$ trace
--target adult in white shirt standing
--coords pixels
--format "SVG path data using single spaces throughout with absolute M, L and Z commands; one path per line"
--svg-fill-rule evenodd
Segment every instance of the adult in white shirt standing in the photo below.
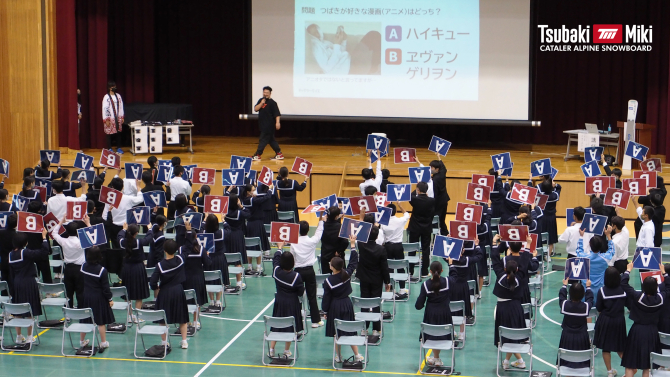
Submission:
M 577 257 L 576 251 L 580 237 L 580 233 L 579 230 L 586 212 L 583 207 L 580 206 L 573 209 L 573 221 L 569 227 L 561 235 L 558 240 L 559 243 L 566 243 L 566 251 L 568 255 L 568 258 L 573 258 Z M 590 252 L 589 240 L 593 237 L 592 233 L 585 233 L 583 239 L 584 239 L 583 246 L 585 252 Z
M 111 213 L 112 219 L 112 223 L 109 228 L 109 234 L 107 234 L 107 239 L 112 241 L 113 247 L 118 249 L 120 247 L 117 238 L 118 233 L 123 229 L 123 225 L 126 221 L 127 217 L 127 211 L 137 205 L 144 203 L 144 198 L 142 193 L 138 191 L 136 195 L 123 195 L 118 207 L 115 208 L 106 203 L 102 215 L 102 219 L 107 220 L 108 218 L 108 214 Z M 116 177 L 111 180 L 111 188 L 122 192 L 124 184 L 121 178 Z M 136 185 L 139 185 L 137 180 L 135 180 Z
M 612 229 L 612 241 L 615 247 L 615 254 L 613 258 L 609 261 L 609 265 L 613 266 L 616 261 L 621 260 L 626 260 L 626 264 L 629 255 L 629 251 L 628 251 L 630 236 L 629 232 L 625 225 L 625 219 L 620 216 L 616 216 L 611 219 Z
M 636 207 L 636 211 L 643 224 L 640 230 L 638 237 L 636 241 L 636 247 L 654 247 L 655 226 L 654 225 L 652 219 L 654 215 L 654 208 L 650 206 L 640 206 L 637 201 L 637 197 L 631 196 L 631 200 Z
M 170 187 L 170 202 L 168 205 L 167 217 L 169 221 L 170 220 L 174 219 L 175 205 L 175 200 L 178 194 L 183 194 L 187 197 L 187 202 L 189 201 L 192 190 L 191 183 L 188 179 L 184 178 L 185 172 L 183 166 L 177 165 L 179 166 L 175 166 L 173 171 L 174 177 L 170 179 L 166 185 Z
M 389 206 L 392 210 L 392 214 L 388 225 L 382 225 L 381 229 L 384 235 L 385 241 L 384 247 L 385 247 L 387 255 L 387 259 L 400 260 L 404 259 L 404 250 L 402 244 L 404 230 L 410 218 L 410 214 L 404 210 L 404 209 L 399 201 L 396 205 L 390 204 Z M 404 281 L 399 281 L 400 291 L 400 299 L 404 299 L 404 295 L 408 294 Z M 396 217 L 396 206 L 403 213 L 403 217 Z M 405 273 L 405 269 L 399 269 L 398 273 Z M 396 272 L 389 269 L 389 273 Z
M 365 188 L 369 186 L 373 186 L 377 189 L 377 193 L 381 191 L 381 184 L 383 179 L 382 170 L 381 159 L 378 159 L 374 179 L 372 176 L 372 163 L 368 168 L 364 168 L 361 173 L 364 180 L 364 182 L 359 185 L 360 190 L 362 195 L 365 195 Z M 378 155 L 381 152 L 377 151 Z
M 67 300 L 68 298 L 69 307 L 73 308 L 77 307 L 83 303 L 84 287 L 84 277 L 81 272 L 81 268 L 85 261 L 85 252 L 80 243 L 77 233 L 78 225 L 74 221 L 64 226 L 67 232 L 67 238 L 63 238 L 58 234 L 65 221 L 65 216 L 63 216 L 57 226 L 53 228 L 51 235 L 56 242 L 61 246 L 63 254 L 64 269 L 63 274 L 64 276 L 63 281 L 65 285 Z M 86 226 L 91 226 L 88 216 L 83 219 Z M 76 294 L 77 306 L 73 306 L 73 300 Z

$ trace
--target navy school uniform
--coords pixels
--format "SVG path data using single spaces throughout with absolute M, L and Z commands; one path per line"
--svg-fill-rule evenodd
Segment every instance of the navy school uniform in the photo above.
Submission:
M 585 287 L 585 291 L 584 302 L 580 301 L 577 302 L 568 300 L 568 291 L 566 285 L 559 290 L 559 305 L 564 316 L 561 326 L 562 330 L 559 347 L 564 349 L 578 351 L 591 349 L 591 345 L 588 333 L 587 324 L 587 320 L 590 310 L 593 305 L 594 297 L 590 287 Z M 574 362 L 562 361 L 560 365 L 575 368 L 581 368 L 588 367 L 591 362 Z
M 152 237 L 149 245 L 150 249 L 147 259 L 146 267 L 150 268 L 156 266 L 160 261 L 164 259 L 164 245 L 165 239 L 164 234 L 162 230 L 160 230 L 159 226 L 154 224 L 151 230 L 146 234 Z
M 204 276 L 204 270 L 211 267 L 211 260 L 207 252 L 197 244 L 193 244 L 186 247 L 191 251 L 185 258 L 186 278 L 183 284 L 184 290 L 194 289 L 196 293 L 197 305 L 202 306 L 208 302 Z M 192 231 L 188 233 L 192 235 Z M 189 242 L 193 243 L 193 239 Z M 186 243 L 190 241 L 185 241 Z
M 423 318 L 423 322 L 432 325 L 443 325 L 452 324 L 452 314 L 449 306 L 452 294 L 451 290 L 456 284 L 455 278 L 449 277 L 440 277 L 440 288 L 437 293 L 432 290 L 432 279 L 428 279 L 421 284 L 420 293 L 415 304 L 415 309 L 420 310 L 425 307 Z M 426 334 L 423 340 L 451 340 L 451 335 L 439 336 L 434 336 Z M 460 330 L 453 330 L 457 332 Z
M 204 213 L 204 199 L 205 195 L 203 194 L 201 198 L 201 194 L 200 190 L 198 190 L 193 193 L 192 198 L 193 201 L 197 210 L 197 212 L 202 213 Z
M 497 348 L 500 339 L 499 334 L 499 327 L 502 326 L 509 328 L 526 328 L 525 316 L 521 305 L 524 297 L 523 283 L 518 274 L 515 274 L 515 280 L 516 284 L 513 288 L 510 286 L 508 276 L 505 271 L 505 265 L 503 260 L 501 260 L 499 247 L 492 247 L 491 254 L 492 269 L 496 276 L 495 284 L 493 290 L 493 294 L 498 298 L 495 313 L 494 336 L 494 344 Z M 516 340 L 502 339 L 506 343 L 520 343 L 522 340 Z
M 272 199 L 271 196 L 263 195 L 264 196 L 251 197 L 247 197 L 241 200 L 244 207 L 249 210 L 250 214 L 249 219 L 248 217 L 245 231 L 246 237 L 259 237 L 261 242 L 261 247 L 260 251 L 270 250 L 270 246 L 267 233 L 264 224 L 264 212 L 263 207 L 264 203 Z M 254 250 L 259 250 L 258 247 L 254 247 Z
M 513 217 L 519 214 L 519 209 L 524 203 L 515 200 L 511 198 L 512 185 L 504 184 L 501 189 L 499 194 L 502 196 L 501 217 L 500 224 L 509 224 L 508 220 Z
M 539 221 L 539 227 L 541 231 L 548 233 L 549 239 L 547 244 L 553 244 L 558 243 L 558 238 L 556 216 L 556 209 L 557 203 L 560 198 L 561 188 L 560 184 L 557 184 L 552 193 L 550 194 L 543 212 L 544 214 Z
M 68 181 L 69 182 L 64 182 L 64 188 L 63 192 L 64 196 L 69 197 L 76 197 L 76 190 L 81 188 L 82 187 L 81 183 Z
M 519 219 L 522 223 L 522 225 L 527 225 L 529 233 L 539 234 L 540 231 L 539 224 L 540 219 L 542 218 L 544 214 L 542 210 L 538 205 L 531 211 L 531 216 L 530 220 L 526 219 Z M 507 219 L 505 223 L 510 224 L 514 221 L 518 219 L 518 214 Z
M 289 271 L 284 271 L 280 266 L 281 251 L 277 251 L 273 258 L 273 276 L 276 287 L 275 300 L 272 317 L 294 317 L 296 327 L 295 331 L 299 332 L 303 331 L 302 315 L 301 314 L 302 306 L 298 298 L 303 296 L 305 289 L 304 284 L 299 274 L 293 270 Z M 279 329 L 271 328 L 271 331 L 282 332 L 294 332 L 293 327 Z
M 483 206 L 482 204 L 483 210 L 481 222 L 477 226 L 477 233 L 479 241 L 479 246 L 482 252 L 482 257 L 476 265 L 477 273 L 478 277 L 488 276 L 487 256 L 486 249 L 486 245 L 490 245 L 490 222 L 492 210 L 485 203 Z
M 470 297 L 470 290 L 467 281 L 472 280 L 472 270 L 483 256 L 481 250 L 478 246 L 473 249 L 464 249 L 461 257 L 457 260 L 454 259 L 450 269 L 449 270 L 449 274 L 453 279 L 449 287 L 450 297 L 450 301 L 464 301 L 465 305 L 465 316 L 470 317 L 472 316 L 472 311 Z M 464 315 L 460 312 L 454 312 L 455 315 Z
M 83 263 L 81 270 L 84 280 L 84 288 L 83 305 L 80 305 L 80 308 L 91 308 L 95 324 L 99 326 L 110 324 L 115 322 L 115 317 L 109 303 L 112 299 L 112 294 L 110 288 L 108 274 L 107 270 L 102 266 L 98 264 Z M 90 319 L 80 321 L 83 323 L 93 323 Z
M 228 265 L 225 254 L 227 251 L 225 244 L 224 239 L 230 237 L 231 229 L 228 223 L 224 222 L 223 225 L 223 229 L 217 230 L 214 234 L 214 252 L 209 254 L 211 261 L 210 267 L 205 269 L 208 271 L 214 271 L 221 270 L 224 282 L 222 283 L 226 286 L 230 286 L 230 279 L 228 269 Z M 215 285 L 220 285 L 222 281 L 218 280 L 209 283 Z
M 506 193 L 505 186 L 503 182 L 501 177 L 497 177 L 494 182 L 494 186 L 490 193 L 491 207 L 491 218 L 501 218 L 502 214 L 502 209 Z
M 358 255 L 355 249 L 351 251 L 350 259 L 346 271 L 349 277 L 343 282 L 341 274 L 333 275 L 329 275 L 323 284 L 324 292 L 322 300 L 322 310 L 327 313 L 326 326 L 325 332 L 327 337 L 335 337 L 335 320 L 351 321 L 355 321 L 355 314 L 352 302 L 349 297 L 352 292 L 351 281 L 351 277 L 358 263 Z M 349 332 L 339 331 L 337 336 L 354 336 L 355 332 Z
M 515 260 L 518 265 L 518 271 L 516 275 L 519 279 L 521 288 L 523 293 L 522 303 L 531 303 L 530 297 L 529 280 L 529 271 L 536 271 L 539 267 L 539 263 L 536 257 L 533 257 L 528 249 L 521 249 L 519 256 L 509 255 L 503 258 L 503 267 L 505 267 L 508 261 Z
M 670 333 L 670 300 L 664 300 L 664 302 L 659 320 L 658 327 L 659 332 Z M 670 279 L 665 278 L 663 284 L 665 287 L 666 292 L 670 291 Z M 661 344 L 661 349 L 670 349 L 670 346 L 665 345 Z
M 277 205 L 279 200 L 277 190 L 275 185 L 273 188 L 268 190 L 266 193 L 259 193 L 258 196 L 265 195 L 270 196 L 270 199 L 264 202 L 262 207 L 263 209 L 263 220 L 264 224 L 270 224 L 274 221 L 278 221 L 277 209 Z
M 186 231 L 185 226 L 183 224 L 175 226 L 175 231 L 176 235 L 175 240 L 179 247 L 185 245 L 185 237 Z M 175 215 L 175 219 L 180 216 L 193 211 L 192 207 L 187 206 L 180 210 L 175 210 L 174 217 Z
M 626 301 L 626 294 L 621 286 L 613 289 L 603 286 L 598 290 L 597 294 L 596 307 L 599 313 L 595 326 L 595 332 L 593 342 L 594 346 L 606 352 L 624 352 L 626 341 L 626 323 L 624 313 L 624 309 Z
M 241 253 L 242 257 L 242 264 L 246 263 L 247 257 L 245 242 L 245 235 L 246 221 L 250 216 L 250 211 L 244 208 L 240 210 L 231 210 L 230 207 L 225 219 L 229 225 L 231 230 L 230 236 L 224 239 L 226 249 L 228 253 Z
M 185 261 L 191 251 L 194 236 L 192 232 L 188 232 L 186 240 L 186 244 L 179 249 L 179 253 L 175 253 L 174 257 L 170 259 L 165 259 L 159 262 L 151 277 L 150 283 L 152 291 L 161 288 L 156 298 L 156 310 L 164 310 L 168 324 L 181 324 L 189 322 L 188 306 L 184 292 L 183 284 L 186 280 Z
M 122 229 L 117 236 L 120 247 L 124 249 L 123 266 L 121 273 L 121 279 L 123 284 L 127 290 L 129 300 L 144 300 L 150 296 L 147 274 L 144 264 L 144 252 L 143 247 L 149 245 L 153 238 L 151 234 L 147 234 L 143 239 L 135 239 L 130 254 L 126 250 L 125 240 L 126 230 Z
M 306 181 L 300 184 L 298 184 L 295 180 L 289 179 L 277 181 L 277 189 L 279 193 L 278 211 L 293 211 L 295 215 L 293 223 L 297 223 L 299 220 L 299 214 L 296 196 L 297 196 L 297 192 L 303 191 L 306 187 Z
M 621 286 L 627 295 L 626 306 L 630 311 L 629 318 L 634 322 L 628 333 L 623 357 L 621 361 L 621 366 L 632 369 L 651 369 L 650 356 L 651 352 L 661 353 L 660 340 L 658 332 L 658 324 L 666 297 L 665 284 L 659 287 L 663 290 L 652 297 L 636 290 L 629 285 L 630 273 L 626 272 L 622 275 Z M 668 279 L 667 273 L 664 278 Z
M 13 278 L 13 289 L 12 302 L 16 304 L 29 303 L 31 306 L 33 316 L 38 316 L 42 314 L 40 295 L 38 285 L 36 280 L 37 274 L 35 266 L 35 261 L 39 260 L 49 255 L 48 241 L 44 240 L 40 249 L 30 249 L 26 248 L 19 250 L 14 250 L 10 252 L 8 258 L 11 274 Z
M 62 178 L 62 169 L 60 168 L 57 169 L 57 172 L 53 172 L 48 169 L 43 169 L 39 166 L 36 166 L 34 171 L 35 173 L 35 178 L 43 179 L 53 181 L 53 180 Z

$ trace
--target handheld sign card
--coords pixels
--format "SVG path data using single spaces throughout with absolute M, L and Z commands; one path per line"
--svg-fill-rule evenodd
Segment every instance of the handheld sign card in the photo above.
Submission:
M 491 157 L 494 170 L 501 170 L 505 169 L 512 168 L 511 156 L 509 152 L 493 155 Z
M 439 235 L 436 235 L 432 252 L 432 255 L 438 257 L 455 259 L 459 259 L 463 248 L 464 241 L 460 239 Z
M 348 239 L 351 234 L 355 235 L 357 241 L 362 242 L 368 242 L 370 233 L 372 228 L 372 224 L 365 222 L 354 220 L 346 217 L 342 219 L 342 223 L 341 228 L 338 237 Z
M 633 178 L 629 179 L 622 179 L 622 188 L 624 191 L 628 191 L 631 195 L 636 196 L 646 195 L 647 189 L 646 184 L 646 180 L 643 178 Z
M 264 185 L 270 187 L 273 183 L 273 172 L 269 167 L 265 166 L 263 166 L 258 176 L 258 182 Z
M 585 177 L 592 177 L 600 175 L 601 173 L 598 163 L 595 161 L 591 161 L 581 165 L 581 169 Z
M 515 183 L 512 189 L 511 196 L 510 194 L 511 199 L 527 204 L 532 204 L 535 202 L 535 198 L 538 192 L 538 188 L 526 186 L 518 183 Z
M 575 221 L 574 216 L 574 208 L 567 208 L 566 210 L 566 214 L 567 226 L 570 227 L 573 221 L 574 222 Z M 585 213 L 589 214 L 593 212 L 592 211 L 590 207 L 589 208 L 585 208 Z
M 535 200 L 535 204 L 543 210 L 545 209 L 549 196 L 538 192 L 538 193 Z
M 52 164 L 57 164 L 60 162 L 61 158 L 61 152 L 57 150 L 40 150 L 40 160 L 47 160 Z
M 172 167 L 172 161 L 170 160 L 158 160 L 158 166 L 168 166 Z
M 532 240 L 530 245 L 529 245 L 525 242 L 523 242 L 524 248 L 528 249 L 530 253 L 532 253 L 536 251 L 538 243 L 538 234 L 532 233 L 527 234 L 530 236 Z
M 411 197 L 411 184 L 388 184 L 387 187 L 387 200 L 390 202 L 405 202 L 410 201 Z
M 387 193 L 377 192 L 375 195 L 375 202 L 377 206 L 377 207 L 382 206 L 387 206 L 391 203 L 388 201 L 387 200 Z
M 625 152 L 625 156 L 628 156 L 639 161 L 643 161 L 649 150 L 649 148 L 641 144 L 632 141 L 628 141 L 626 147 Z
M 460 221 L 469 221 L 478 223 L 481 223 L 481 220 L 483 212 L 483 207 L 479 205 L 468 204 L 457 202 L 455 220 Z
M 419 182 L 429 182 L 431 178 L 430 167 L 409 167 L 408 172 L 411 184 L 416 184 Z
M 223 196 L 205 195 L 204 200 L 204 212 L 209 213 L 217 213 L 219 214 L 228 212 L 229 197 Z
M 590 258 L 568 258 L 566 260 L 564 278 L 570 280 L 588 280 L 590 277 Z
M 42 201 L 43 202 L 47 202 L 48 197 L 47 196 L 47 189 L 44 187 L 39 186 L 35 186 L 33 189 L 33 191 L 38 192 L 39 195 Z
M 173 173 L 173 169 L 171 166 L 164 165 L 160 166 L 159 166 L 157 175 L 155 180 L 167 184 L 171 178 Z
M 292 166 L 291 171 L 307 177 L 311 176 L 311 172 L 313 165 L 312 163 L 302 158 L 298 157 L 296 157 Z
M 489 187 L 485 186 L 478 185 L 473 183 L 468 183 L 466 194 L 466 200 L 478 202 L 488 202 L 490 198 L 490 194 L 491 190 Z
M 657 280 L 657 284 L 659 285 L 664 282 L 664 278 L 662 272 L 660 271 L 647 271 L 645 272 L 640 272 L 640 276 L 641 284 L 648 277 L 652 277 Z
M 601 194 L 606 192 L 609 187 L 615 187 L 615 176 L 595 176 L 593 177 L 585 177 L 585 194 L 588 195 Z
M 7 160 L 1 159 L 0 160 L 0 174 L 5 176 L 8 177 L 9 177 L 10 169 L 10 164 Z
M 640 164 L 641 169 L 644 171 L 651 171 L 662 172 L 662 164 L 660 158 L 653 158 L 642 161 Z
M 392 215 L 392 209 L 387 207 L 382 206 L 378 206 L 377 208 L 377 212 L 374 213 L 375 217 L 375 222 L 381 225 L 383 225 L 388 226 Z
M 121 200 L 123 196 L 122 192 L 116 190 L 103 185 L 100 190 L 99 201 L 108 204 L 113 207 L 117 209 L 120 204 Z
M 586 147 L 584 150 L 584 154 L 585 162 L 587 162 L 596 161 L 596 162 L 600 161 L 604 148 L 604 147 L 599 146 L 597 147 Z
M 598 215 L 590 213 L 585 215 L 579 230 L 584 230 L 585 232 L 590 233 L 597 235 L 602 236 L 606 226 L 607 220 L 607 216 Z
M 252 161 L 250 157 L 245 157 L 232 155 L 231 157 L 230 164 L 230 169 L 243 169 L 245 174 L 249 172 L 251 169 L 251 165 Z
M 41 233 L 44 228 L 43 216 L 36 214 L 20 211 L 22 212 L 17 212 L 17 232 L 37 233 Z
M 103 149 L 100 156 L 99 165 L 109 167 L 109 168 L 120 169 L 120 163 L 121 157 L 117 154 L 107 149 Z
M 80 152 L 79 151 L 76 155 L 74 163 L 74 167 L 83 170 L 87 170 L 91 169 L 94 158 L 93 157 Z
M 623 209 L 627 209 L 631 194 L 627 191 L 611 187 L 607 189 L 604 200 L 603 199 L 603 204 L 609 206 L 614 206 L 619 207 Z
M 335 194 L 331 194 L 330 196 L 319 199 L 312 201 L 312 204 L 319 205 L 320 205 L 326 209 L 330 208 L 332 206 L 336 206 L 338 202 L 337 199 L 337 195 Z
M 183 177 L 188 180 L 192 180 L 193 178 L 194 173 L 194 169 L 197 168 L 197 165 L 183 165 L 184 170 L 184 174 Z
M 520 225 L 498 224 L 499 232 L 502 241 L 511 242 L 525 242 L 528 234 L 529 233 L 527 225 Z
M 500 175 L 501 176 L 511 177 L 513 173 L 513 166 L 514 164 L 512 162 L 512 167 L 506 168 L 507 169 L 502 169 L 502 171 Z
M 300 213 L 305 214 L 318 213 L 327 209 L 326 207 L 320 204 L 310 204 Z
M 477 233 L 476 229 L 477 227 L 477 223 L 469 221 L 450 221 L 449 228 L 451 231 L 450 235 L 454 238 L 469 241 L 474 241 L 477 237 Z
M 390 143 L 389 139 L 385 137 L 377 135 L 368 134 L 366 144 L 366 150 L 379 150 L 382 155 L 381 157 L 385 156 L 388 152 L 388 147 Z
M 127 210 L 126 219 L 126 224 L 149 225 L 150 223 L 150 208 L 147 206 L 142 206 L 140 207 L 135 207 Z
M 431 151 L 443 156 L 446 156 L 451 147 L 452 143 L 442 138 L 438 137 L 434 135 L 431 139 L 428 149 Z
M 279 222 L 271 222 L 270 242 L 275 243 L 281 242 L 296 243 L 298 242 L 300 225 L 299 224 Z
M 79 181 L 83 180 L 89 184 L 93 184 L 95 177 L 95 171 L 91 170 L 77 170 L 72 173 L 72 181 Z M 51 182 L 49 180 L 49 188 L 52 187 L 50 186 Z
M 165 208 L 167 207 L 166 200 L 165 191 L 152 191 L 150 192 L 143 193 L 144 201 L 145 205 L 152 209 L 156 207 Z
M 415 163 L 416 149 L 412 148 L 394 148 L 394 163 L 398 164 L 407 163 Z
M 142 178 L 143 167 L 142 164 L 136 163 L 125 163 L 125 174 L 127 179 L 132 179 L 141 180 Z
M 202 226 L 203 218 L 204 214 L 197 212 L 188 212 L 175 218 L 174 226 L 185 226 L 186 222 L 190 223 L 193 229 L 200 229 Z
M 43 217 L 43 222 L 44 226 L 50 234 L 55 228 L 59 223 L 59 221 L 54 214 L 50 212 L 51 213 L 49 213 Z M 65 235 L 63 234 L 67 232 L 62 226 L 60 235 Z
M 356 197 L 349 198 L 351 209 L 352 215 L 356 216 L 360 214 L 363 209 L 366 213 L 375 212 L 377 211 L 376 204 L 375 200 L 373 196 L 360 196 Z
M 12 204 L 10 208 L 11 211 L 26 211 L 30 200 L 20 195 L 13 195 L 12 198 Z
M 637 247 L 633 259 L 633 268 L 644 269 L 659 270 L 661 261 L 661 248 L 651 247 L 652 248 L 641 247 Z
M 244 185 L 245 172 L 244 169 L 222 169 L 222 186 L 240 186 Z
M 202 250 L 209 253 L 213 253 L 215 251 L 214 238 L 214 234 L 212 233 L 202 233 L 196 235 L 196 239 Z
M 495 181 L 495 177 L 492 175 L 473 174 L 471 182 L 478 185 L 488 187 L 492 192 L 494 185 Z
M 350 199 L 348 198 L 344 198 L 338 197 L 338 202 L 339 202 L 341 206 L 342 214 L 348 216 L 354 216 L 353 211 L 351 205 Z
M 254 184 L 255 180 L 256 182 L 257 171 L 252 169 L 246 175 L 245 185 L 246 184 Z
M 67 201 L 66 204 L 66 220 L 70 221 L 75 220 L 83 220 L 87 213 L 87 201 L 76 201 L 78 202 L 71 201 Z
M 192 179 L 193 183 L 201 184 L 214 185 L 215 183 L 215 169 L 211 168 L 205 168 L 195 167 L 193 170 L 193 175 Z
M 558 173 L 559 171 L 553 167 L 552 168 L 551 176 L 553 180 L 554 179 Z
M 95 246 L 102 245 L 107 243 L 106 232 L 105 234 L 104 224 L 98 224 L 93 226 L 80 229 L 77 230 L 77 234 L 82 248 L 85 249 Z
M 537 160 L 538 161 L 531 162 L 530 166 L 531 170 L 531 175 L 534 177 L 542 176 L 551 174 L 552 170 L 551 161 L 550 157 L 545 159 Z
M 0 230 L 6 230 L 7 228 L 7 218 L 15 212 L 7 211 L 5 212 L 0 212 Z
M 633 177 L 637 179 L 644 179 L 646 184 L 646 189 L 652 188 L 656 188 L 657 186 L 657 172 L 655 171 L 634 171 L 633 173 Z M 643 191 L 646 193 L 646 190 Z

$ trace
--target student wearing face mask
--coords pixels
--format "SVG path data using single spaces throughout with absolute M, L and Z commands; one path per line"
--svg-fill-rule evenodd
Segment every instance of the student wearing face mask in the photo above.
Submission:
M 122 125 L 124 122 L 124 107 L 121 95 L 117 93 L 116 83 L 113 81 L 109 81 L 107 85 L 107 94 L 103 97 L 102 104 L 102 115 L 104 126 L 104 131 L 107 136 L 107 147 L 110 151 L 114 152 L 112 145 L 116 144 L 117 148 L 116 153 L 122 154 L 124 153 L 120 147 L 121 143 L 121 137 Z

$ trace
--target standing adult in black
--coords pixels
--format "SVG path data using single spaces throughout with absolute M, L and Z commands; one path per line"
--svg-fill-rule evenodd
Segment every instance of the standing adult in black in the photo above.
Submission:
M 420 242 L 422 253 L 421 262 L 422 260 L 421 276 L 429 276 L 428 271 L 430 256 L 430 247 L 432 232 L 432 222 L 436 209 L 437 211 L 436 199 L 427 196 L 428 185 L 424 182 L 418 182 L 416 189 L 412 194 L 410 202 L 413 208 L 408 227 L 410 243 Z M 410 264 L 410 274 L 414 275 L 414 264 Z M 410 255 L 415 254 L 413 251 Z
M 280 112 L 277 103 L 271 98 L 272 88 L 266 85 L 263 89 L 263 96 L 254 107 L 254 111 L 258 112 L 259 125 L 260 131 L 259 145 L 257 150 L 252 159 L 255 161 L 260 161 L 265 147 L 269 144 L 276 154 L 271 160 L 283 160 L 284 158 L 279 145 L 274 136 L 275 130 L 280 130 Z
M 360 281 L 360 290 L 362 298 L 380 298 L 385 284 L 387 293 L 391 288 L 386 251 L 383 245 L 377 245 L 376 241 L 379 234 L 379 229 L 373 225 L 367 243 L 357 242 L 357 246 L 359 255 L 359 263 L 356 272 L 356 276 Z M 381 329 L 381 323 L 376 321 L 373 325 L 373 335 L 378 336 Z M 361 311 L 372 311 L 380 314 L 380 307 L 369 310 L 364 309 Z M 366 328 L 370 323 L 366 322 Z
M 439 218 L 439 223 L 440 234 L 445 236 L 449 234 L 449 233 L 446 223 L 446 216 L 448 204 L 450 198 L 447 192 L 446 183 L 446 176 L 447 170 L 444 164 L 441 160 L 434 160 L 430 162 L 430 167 L 433 183 L 433 188 L 435 203 L 435 213 Z

